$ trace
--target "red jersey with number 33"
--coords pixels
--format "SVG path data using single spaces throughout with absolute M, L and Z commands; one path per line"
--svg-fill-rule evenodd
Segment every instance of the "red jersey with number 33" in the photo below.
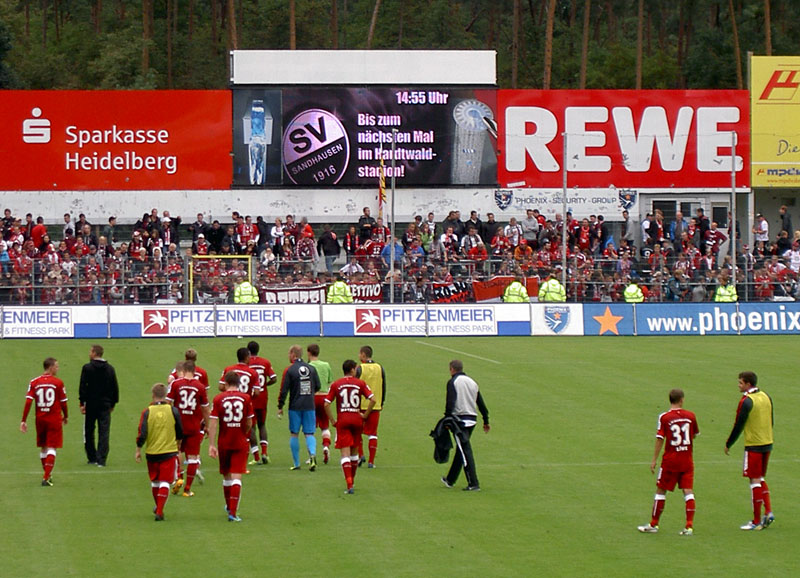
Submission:
M 201 408 L 208 406 L 208 401 L 205 387 L 198 379 L 177 378 L 172 383 L 167 398 L 179 412 L 184 435 L 196 434 L 202 431 L 203 412 Z
M 662 469 L 673 471 L 689 471 L 693 469 L 693 440 L 700 433 L 694 412 L 682 409 L 672 409 L 659 415 L 658 422 L 658 428 L 656 436 L 664 440 L 664 452 L 661 464 Z
M 347 419 L 348 414 L 356 417 L 361 410 L 361 400 L 362 396 L 368 399 L 373 397 L 373 393 L 367 384 L 363 380 L 350 376 L 346 376 L 334 382 L 325 396 L 325 400 L 332 402 L 336 399 L 337 415 L 337 420 Z
M 252 419 L 254 415 L 251 399 L 249 395 L 234 390 L 223 392 L 214 397 L 210 419 L 218 419 L 218 437 L 217 446 L 219 450 L 230 450 L 249 449 L 249 444 L 247 422 L 248 418 Z

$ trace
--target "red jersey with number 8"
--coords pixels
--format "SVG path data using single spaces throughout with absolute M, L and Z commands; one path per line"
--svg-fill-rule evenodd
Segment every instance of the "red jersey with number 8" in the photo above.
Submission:
M 218 437 L 217 446 L 219 450 L 232 450 L 249 449 L 247 419 L 255 417 L 250 396 L 244 393 L 233 391 L 225 391 L 214 397 L 210 419 L 218 419 Z
M 686 472 L 693 470 L 693 440 L 700 433 L 694 412 L 682 409 L 672 409 L 659 415 L 658 422 L 658 428 L 656 436 L 664 440 L 664 452 L 661 464 L 662 469 L 671 471 Z
M 238 374 L 240 378 L 239 389 L 240 392 L 253 396 L 257 393 L 255 389 L 261 390 L 259 376 L 256 370 L 247 365 L 239 362 L 238 364 L 226 367 L 222 373 L 218 383 L 224 385 L 224 380 L 227 373 L 232 371 Z

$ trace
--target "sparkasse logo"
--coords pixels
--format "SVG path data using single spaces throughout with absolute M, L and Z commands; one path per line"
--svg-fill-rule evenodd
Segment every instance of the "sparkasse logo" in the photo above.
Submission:
M 50 142 L 51 138 L 51 125 L 49 120 L 44 118 L 39 118 L 42 114 L 42 110 L 38 107 L 34 107 L 31 112 L 33 118 L 24 119 L 22 131 L 24 142 L 30 144 L 45 144 Z
M 381 333 L 381 313 L 380 309 L 374 308 L 358 308 L 356 311 L 356 320 L 355 333 Z
M 142 331 L 143 335 L 169 335 L 169 323 L 168 310 L 161 309 L 159 310 L 144 310 L 143 312 Z

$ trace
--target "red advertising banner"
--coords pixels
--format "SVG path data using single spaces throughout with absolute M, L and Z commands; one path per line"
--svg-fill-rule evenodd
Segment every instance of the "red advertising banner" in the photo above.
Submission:
M 475 299 L 476 302 L 501 301 L 505 289 L 515 278 L 511 276 L 494 276 L 485 281 L 473 281 L 472 285 Z M 526 290 L 531 298 L 538 296 L 539 284 L 538 278 L 534 277 L 525 278 Z
M 732 133 L 735 134 L 735 166 L 737 174 L 737 187 L 750 187 L 749 94 L 743 90 L 646 91 L 624 90 L 498 90 L 498 181 L 502 188 L 563 188 L 564 137 L 566 132 L 567 188 L 678 188 L 731 190 Z
M 355 303 L 381 303 L 383 299 L 383 287 L 381 283 L 348 283 Z
M 109 190 L 228 189 L 231 183 L 231 96 L 229 91 L 0 91 L 0 190 Z
M 262 303 L 271 304 L 314 304 L 325 303 L 326 297 L 326 285 L 312 285 L 314 286 L 296 287 L 268 287 L 260 291 L 262 299 Z

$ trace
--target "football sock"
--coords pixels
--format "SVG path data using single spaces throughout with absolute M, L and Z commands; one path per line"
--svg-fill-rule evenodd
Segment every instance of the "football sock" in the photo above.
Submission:
M 374 463 L 376 451 L 377 451 L 378 440 L 377 436 L 369 436 L 368 443 L 369 457 L 368 461 L 370 464 Z
M 45 466 L 45 462 L 47 455 L 47 453 L 43 451 L 41 452 L 40 453 L 40 461 L 43 468 L 44 470 Z
M 186 482 L 184 488 L 184 492 L 189 492 L 199 467 L 199 460 L 190 459 L 187 463 L 186 476 Z
M 358 454 L 359 459 L 363 458 L 364 454 L 363 447 L 363 438 L 362 436 L 358 436 L 357 442 Z
M 306 446 L 310 457 L 316 455 L 316 440 L 314 435 L 306 435 L 305 438 Z
M 341 457 L 341 464 L 344 475 L 348 489 L 353 487 L 353 483 L 352 464 L 349 457 Z
M 354 479 L 358 470 L 359 457 L 356 455 L 350 455 L 351 475 L 352 477 L 354 481 Z
M 268 453 L 268 442 L 266 441 L 261 441 L 260 443 L 262 456 L 266 456 Z
M 166 482 L 160 482 L 157 494 L 156 501 L 156 515 L 163 515 L 163 511 L 170 492 L 170 484 Z
M 223 490 L 225 501 L 226 507 L 230 513 L 230 504 L 231 490 L 232 480 L 223 480 Z
M 764 513 L 768 514 L 772 512 L 770 496 L 770 492 L 767 484 L 765 480 L 762 480 L 761 482 L 763 505 L 764 503 Z
M 686 521 L 686 528 L 690 528 L 693 527 L 693 521 L 695 513 L 695 501 L 694 494 L 686 494 L 685 497 Z
M 753 512 L 753 524 L 761 524 L 761 508 L 763 501 L 763 493 L 761 483 L 753 483 L 750 485 L 751 489 Z
M 157 505 L 158 492 L 159 488 L 159 483 L 157 482 L 151 482 L 151 490 L 154 501 Z
M 229 511 L 230 515 L 236 516 L 236 511 L 237 513 L 241 492 L 242 487 L 242 483 L 240 479 L 231 480 L 230 493 L 230 500 Z
M 331 435 L 330 430 L 327 429 L 322 431 L 322 443 L 323 447 L 329 447 L 331 444 Z
M 665 495 L 656 494 L 654 499 L 654 503 L 650 525 L 653 527 L 658 526 L 660 517 L 664 509 L 665 505 Z
M 52 471 L 54 467 L 56 456 L 56 452 L 53 450 L 49 450 L 46 455 L 43 461 L 44 469 L 44 479 L 50 479 Z
M 254 446 L 251 446 L 250 451 L 253 456 L 254 461 L 260 461 L 259 449 L 258 445 Z
M 299 440 L 297 436 L 290 436 L 290 446 L 293 462 L 294 467 L 299 467 Z

